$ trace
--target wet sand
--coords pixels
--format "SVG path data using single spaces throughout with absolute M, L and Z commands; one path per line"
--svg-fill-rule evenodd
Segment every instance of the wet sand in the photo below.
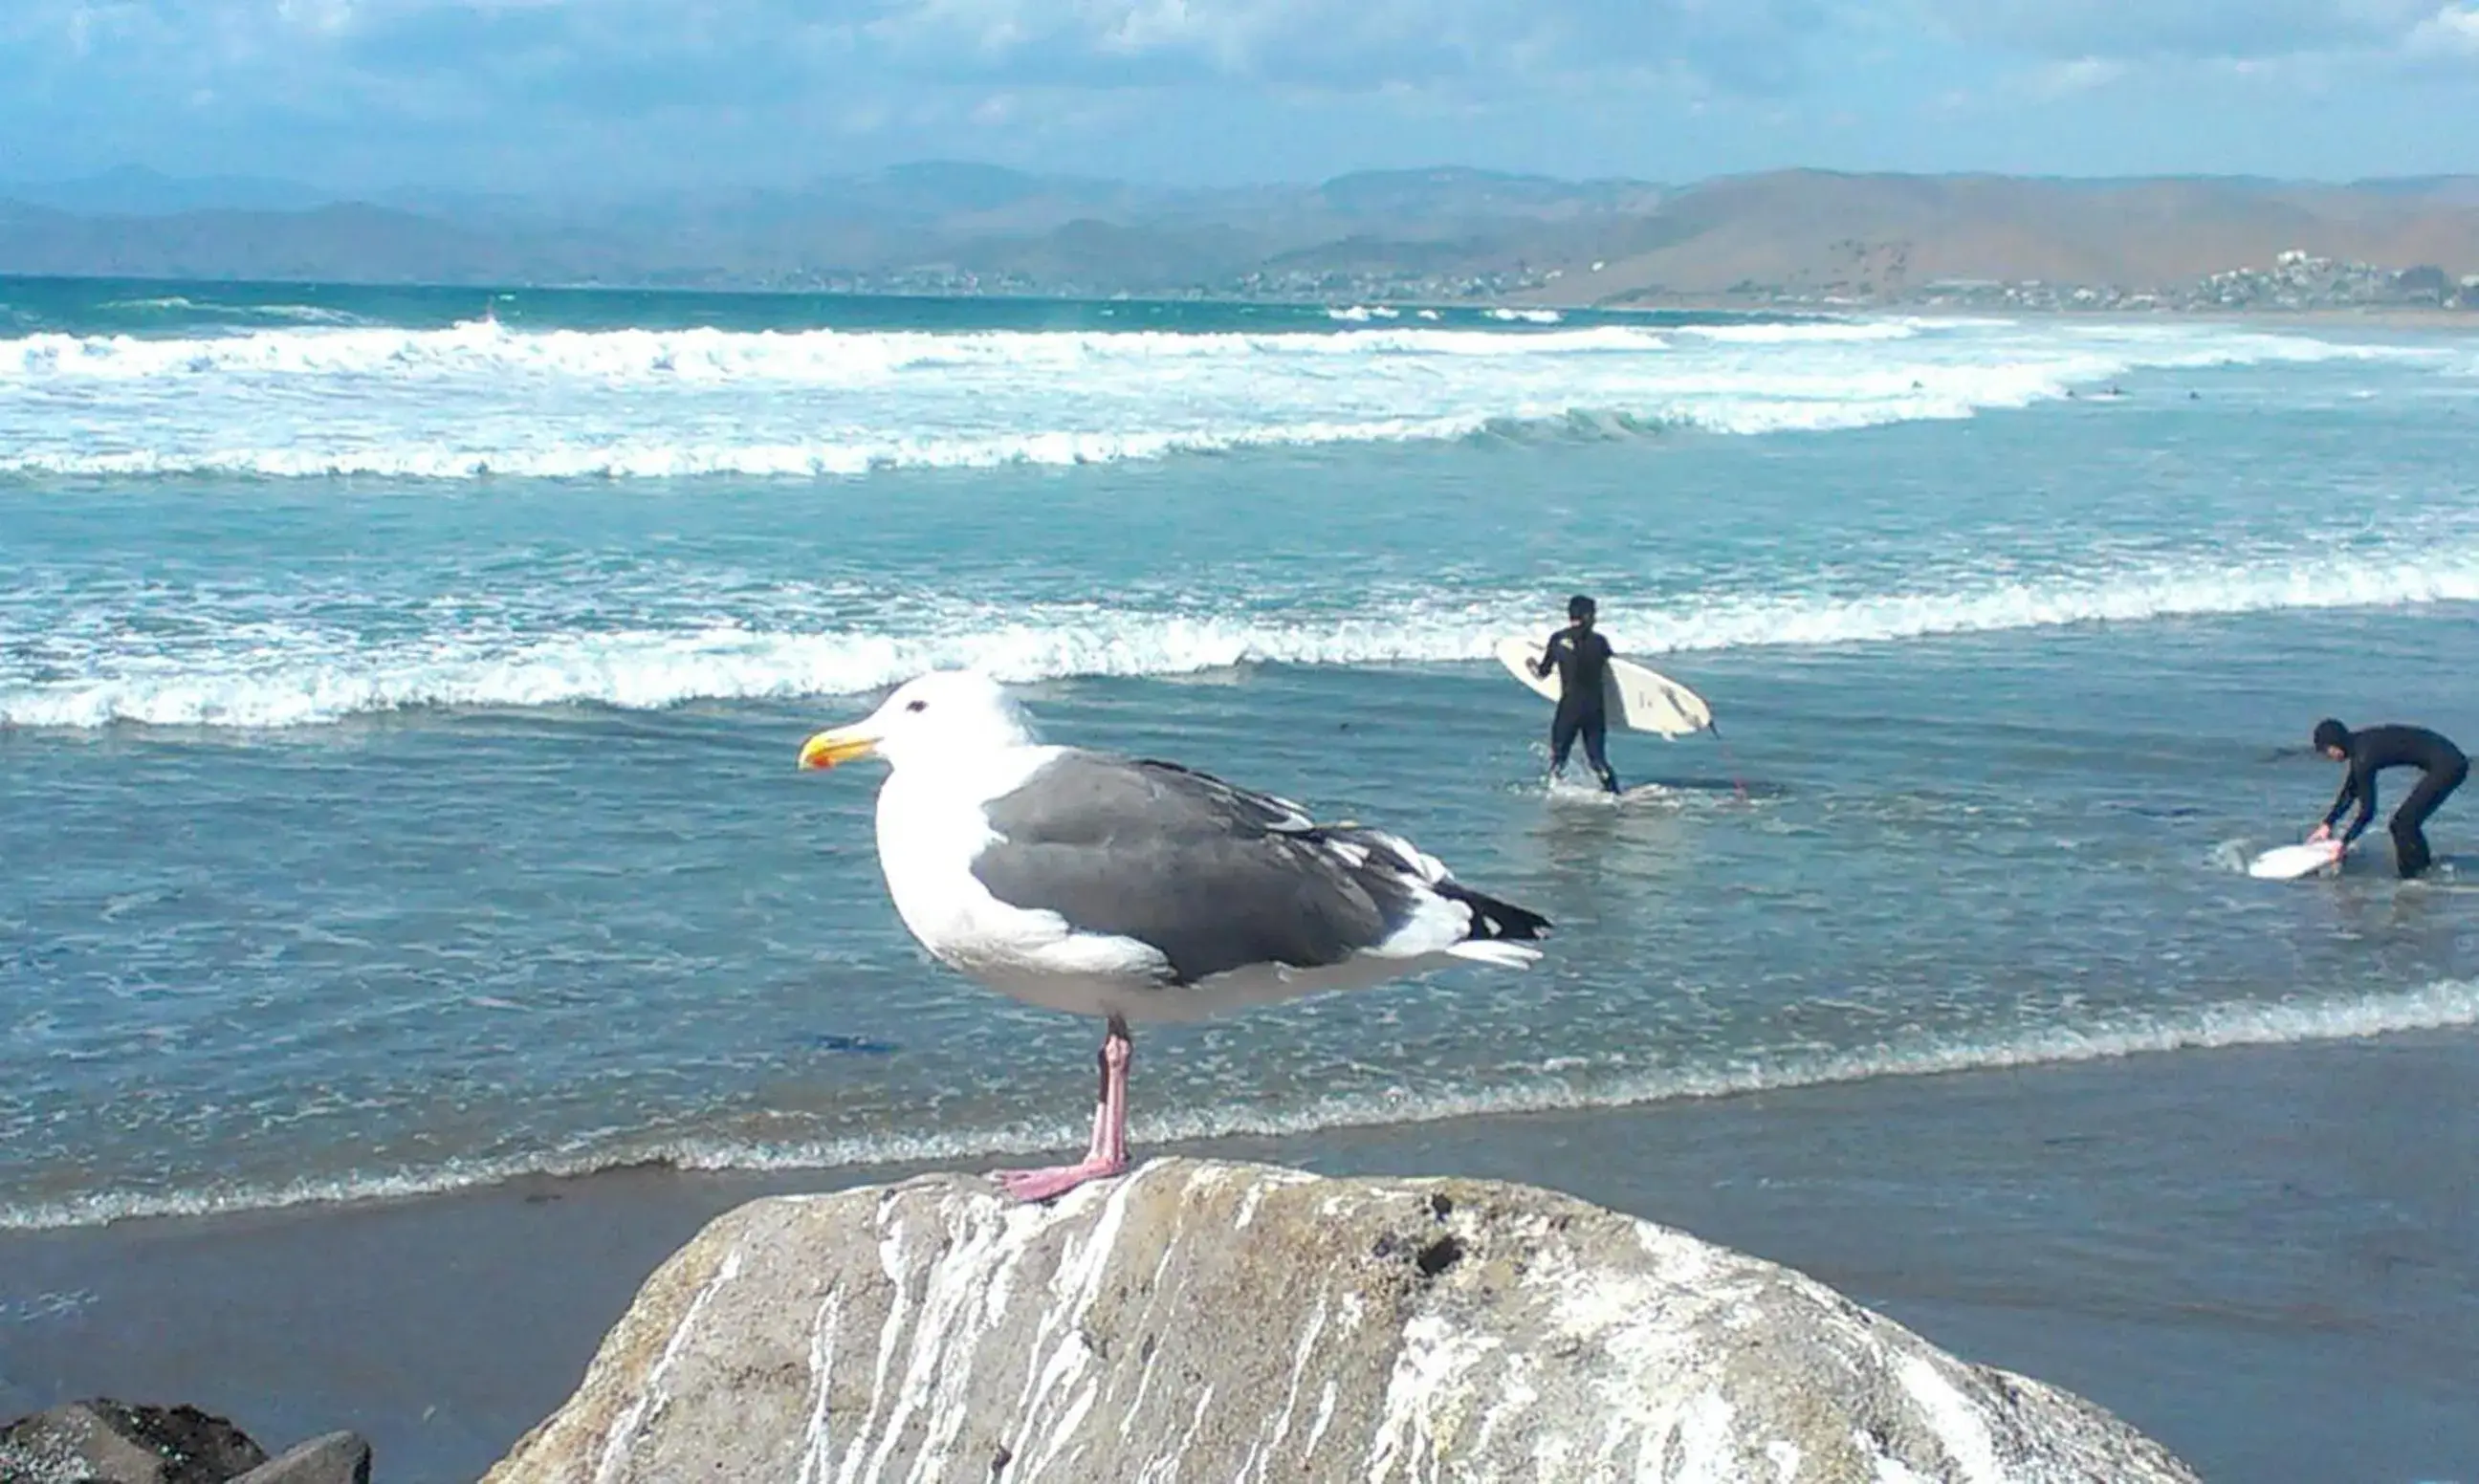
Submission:
M 1223 1140 L 1180 1151 L 1290 1163 L 1328 1173 L 1453 1173 L 1547 1184 L 1803 1269 L 1963 1355 L 2060 1384 L 2115 1410 L 2216 1480 L 2479 1481 L 2479 1036 L 2443 1032 L 2357 1042 L 2153 1055 L 2074 1065 L 1898 1079 L 1634 1109 L 1345 1131 L 1289 1140 Z M 764 1192 L 846 1187 L 905 1172 L 867 1169 L 755 1177 L 635 1170 L 393 1203 L 0 1236 L 0 1416 L 98 1393 L 151 1401 L 191 1400 L 232 1417 L 271 1446 L 340 1425 L 372 1438 L 382 1484 L 472 1479 L 561 1400 L 645 1275 L 713 1215 Z

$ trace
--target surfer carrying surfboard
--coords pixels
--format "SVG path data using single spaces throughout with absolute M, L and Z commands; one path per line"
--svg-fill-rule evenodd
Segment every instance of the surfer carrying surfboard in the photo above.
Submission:
M 1567 607 L 1571 625 L 1551 635 L 1542 656 L 1530 666 L 1535 677 L 1546 678 L 1555 668 L 1561 680 L 1550 734 L 1552 780 L 1562 776 L 1574 742 L 1581 737 L 1589 763 L 1611 795 L 1623 791 L 1605 755 L 1607 721 L 1604 695 L 1606 674 L 1613 652 L 1608 640 L 1596 631 L 1597 605 L 1591 597 L 1579 594 L 1572 597 Z
M 2399 875 L 2407 880 L 2423 872 L 2433 858 L 2421 829 L 2425 821 L 2466 778 L 2467 758 L 2452 742 L 2433 730 L 2413 726 L 2381 725 L 2353 732 L 2336 718 L 2319 721 L 2312 733 L 2314 747 L 2328 757 L 2347 764 L 2341 788 L 2319 827 L 2310 837 L 2311 843 L 2332 840 L 2334 824 L 2353 800 L 2359 805 L 2356 816 L 2335 846 L 2336 859 L 2367 828 L 2376 806 L 2376 776 L 2384 769 L 2406 766 L 2419 768 L 2422 777 L 2389 822 Z

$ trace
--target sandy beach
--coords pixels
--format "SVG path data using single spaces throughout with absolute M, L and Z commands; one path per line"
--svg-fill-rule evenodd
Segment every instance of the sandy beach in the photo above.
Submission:
M 1800 1267 L 1966 1356 L 2078 1390 L 2164 1441 L 2211 1479 L 2414 1481 L 2479 1475 L 2479 1418 L 2466 1390 L 2479 1360 L 2479 1114 L 2467 1093 L 2479 1050 L 2467 1035 L 2435 1034 L 2311 1046 L 2179 1053 L 2013 1071 L 1901 1079 L 1611 1112 L 1342 1131 L 1297 1141 L 1228 1140 L 1185 1151 L 1294 1164 L 1328 1173 L 1451 1173 L 1544 1183 Z M 446 1198 L 0 1236 L 10 1326 L 0 1327 L 0 1411 L 13 1413 L 80 1394 L 195 1400 L 269 1438 L 350 1425 L 375 1440 L 380 1476 L 392 1482 L 472 1479 L 562 1398 L 644 1276 L 709 1217 L 755 1195 L 898 1178 L 904 1169 L 754 1178 L 640 1169 L 572 1181 L 534 1181 Z

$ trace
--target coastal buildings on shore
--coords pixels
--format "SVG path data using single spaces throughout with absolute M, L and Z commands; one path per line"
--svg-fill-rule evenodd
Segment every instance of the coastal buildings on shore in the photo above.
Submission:
M 1930 283 L 1902 301 L 1940 307 L 2002 307 L 2052 311 L 2138 312 L 2155 311 L 2306 311 L 2347 308 L 2479 309 L 2479 274 L 2453 275 L 2432 265 L 2394 269 L 2366 262 L 2327 258 L 2294 248 L 2280 252 L 2269 269 L 2239 267 L 2211 273 L 2186 284 L 2150 290 L 2038 281 L 1942 280 Z
M 2110 314 L 2154 313 L 2306 312 L 2343 309 L 2479 310 L 2479 273 L 2455 273 L 2429 264 L 2397 269 L 2361 261 L 2335 259 L 2293 248 L 2279 253 L 2269 267 L 2235 267 L 2182 283 L 2152 287 L 2034 278 L 1940 278 L 1919 283 L 1772 284 L 1750 278 L 1721 294 L 1637 291 L 1596 307 L 1653 308 L 1724 304 L 1729 307 L 1840 310 L 1910 308 Z M 1142 297 L 1355 304 L 1492 304 L 1512 300 L 1547 305 L 1591 306 L 1590 296 L 1558 294 L 1562 269 L 1518 267 L 1486 272 L 1426 273 L 1300 269 L 1253 271 L 1227 281 L 1205 282 Z M 823 274 L 775 286 L 785 290 L 858 294 L 1015 296 L 1112 297 L 1107 287 L 932 264 L 889 272 Z

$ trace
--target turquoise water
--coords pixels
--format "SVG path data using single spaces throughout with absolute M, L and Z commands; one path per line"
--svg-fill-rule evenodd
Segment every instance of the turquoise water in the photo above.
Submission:
M 2303 747 L 2316 716 L 2423 721 L 2479 746 L 2479 343 L 2445 335 L 2190 323 L 1586 316 L 1503 320 L 1478 311 L 772 298 L 0 282 L 0 1225 L 411 1190 L 652 1159 L 727 1167 L 990 1156 L 1083 1140 L 1094 1027 L 999 999 L 928 962 L 897 923 L 876 872 L 866 771 L 797 775 L 798 743 L 923 667 L 976 662 L 1018 681 L 1052 737 L 1165 755 L 1411 834 L 1472 882 L 1550 914 L 1561 932 L 1532 973 L 1467 972 L 1139 1036 L 1136 1136 L 1312 1129 L 2158 1050 L 2479 1025 L 2470 800 L 2439 816 L 2440 881 L 2394 883 L 2381 844 L 2340 883 L 2252 883 L 2242 858 L 2313 822 L 2338 780 Z M 1613 743 L 1622 776 L 1665 788 L 1623 808 L 1542 788 L 1544 705 L 1484 657 L 1495 635 L 1544 630 L 1575 588 L 1597 592 L 1612 637 L 1709 697 L 1723 736 Z

